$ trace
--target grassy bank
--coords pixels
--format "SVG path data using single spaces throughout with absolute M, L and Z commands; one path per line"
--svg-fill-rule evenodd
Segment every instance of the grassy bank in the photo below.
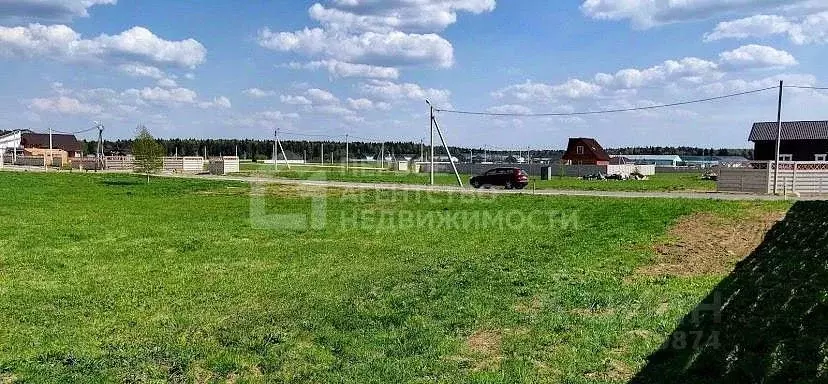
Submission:
M 747 210 L 786 210 L 785 204 L 671 200 L 630 200 L 517 196 L 461 196 L 383 191 L 346 192 L 334 189 L 325 193 L 323 221 L 310 221 L 311 229 L 281 230 L 285 220 L 271 215 L 316 212 L 307 191 L 274 185 L 251 194 L 248 184 L 154 178 L 148 185 L 138 177 L 120 175 L 0 173 L 0 341 L 0 382 L 14 379 L 36 382 L 189 381 L 386 383 L 391 382 L 500 383 L 537 382 L 608 383 L 625 381 L 639 370 L 685 315 L 726 275 L 658 276 L 637 272 L 657 258 L 652 244 L 663 241 L 670 225 L 695 212 L 713 212 L 724 220 L 736 220 Z

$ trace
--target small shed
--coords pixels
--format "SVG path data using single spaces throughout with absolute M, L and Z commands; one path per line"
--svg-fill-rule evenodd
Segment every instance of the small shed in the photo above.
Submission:
M 210 174 L 217 175 L 224 175 L 229 174 L 236 173 L 240 172 L 240 161 L 238 157 L 232 156 L 210 159 L 208 169 Z

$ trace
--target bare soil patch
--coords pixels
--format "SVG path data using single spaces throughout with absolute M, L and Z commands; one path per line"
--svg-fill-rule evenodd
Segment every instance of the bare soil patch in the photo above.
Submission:
M 637 269 L 638 274 L 648 276 L 692 276 L 719 275 L 731 272 L 734 266 L 759 246 L 773 225 L 784 218 L 785 212 L 780 211 L 772 212 L 754 209 L 739 217 L 725 217 L 708 212 L 694 214 L 680 220 L 669 232 L 667 241 L 655 245 L 654 249 L 658 255 L 654 263 Z
M 635 373 L 634 369 L 622 361 L 614 359 L 608 359 L 604 362 L 605 370 L 598 372 L 590 372 L 585 374 L 585 377 L 592 380 L 597 380 L 619 382 L 627 381 L 632 378 Z
M 503 357 L 501 351 L 503 336 L 502 332 L 494 330 L 481 330 L 476 331 L 466 339 L 466 349 L 477 358 L 474 360 L 473 369 L 476 371 L 482 371 L 493 370 L 498 368 Z

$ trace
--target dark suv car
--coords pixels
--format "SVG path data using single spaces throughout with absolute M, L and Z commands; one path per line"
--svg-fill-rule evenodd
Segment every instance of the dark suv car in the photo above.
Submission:
M 481 175 L 475 176 L 470 179 L 470 184 L 475 188 L 495 186 L 503 186 L 507 189 L 522 189 L 526 187 L 529 182 L 527 173 L 523 170 L 519 168 L 496 168 L 488 171 Z

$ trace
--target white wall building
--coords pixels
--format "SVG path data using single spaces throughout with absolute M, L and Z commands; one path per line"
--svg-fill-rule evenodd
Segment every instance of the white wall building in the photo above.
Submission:
M 14 131 L 1 136 L 0 137 L 0 151 L 4 151 L 13 148 L 21 148 L 21 142 L 22 136 L 21 131 Z

